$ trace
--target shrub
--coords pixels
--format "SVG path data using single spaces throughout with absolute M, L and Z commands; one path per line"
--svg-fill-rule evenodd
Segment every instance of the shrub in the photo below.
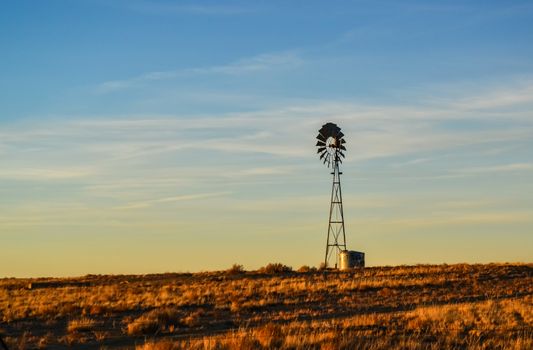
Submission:
M 280 263 L 269 263 L 269 264 L 265 266 L 260 268 L 258 271 L 259 273 L 272 274 L 285 273 L 292 272 L 292 267 L 287 266 Z
M 172 308 L 164 308 L 162 309 L 155 309 L 145 313 L 131 322 L 127 326 L 127 333 L 130 335 L 142 335 L 153 334 L 166 331 L 182 325 L 181 320 L 181 315 L 178 309 Z
M 233 264 L 232 267 L 231 267 L 227 270 L 226 271 L 227 274 L 234 275 L 241 274 L 245 272 L 243 265 L 237 264 Z
M 311 267 L 307 265 L 302 265 L 297 271 L 301 273 L 303 273 L 312 272 L 317 270 L 316 267 Z

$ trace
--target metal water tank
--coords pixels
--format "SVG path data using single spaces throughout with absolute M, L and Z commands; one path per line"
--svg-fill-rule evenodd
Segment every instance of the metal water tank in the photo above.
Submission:
M 355 251 L 344 250 L 341 251 L 339 256 L 340 258 L 340 270 L 348 270 L 354 268 L 361 268 L 365 266 L 364 257 L 364 253 Z

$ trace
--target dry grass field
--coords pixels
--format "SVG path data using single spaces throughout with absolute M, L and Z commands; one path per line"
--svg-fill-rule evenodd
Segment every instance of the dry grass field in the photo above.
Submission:
M 533 264 L 431 265 L 368 268 L 351 272 L 319 271 L 304 267 L 294 272 L 280 264 L 271 265 L 257 271 L 244 271 L 237 265 L 226 271 L 190 274 L 126 275 L 90 275 L 74 278 L 0 279 L 0 332 L 9 349 L 60 349 L 64 348 L 97 349 L 316 349 L 533 349 Z

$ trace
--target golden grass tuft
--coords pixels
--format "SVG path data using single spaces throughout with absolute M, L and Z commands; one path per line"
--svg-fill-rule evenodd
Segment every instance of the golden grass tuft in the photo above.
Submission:
M 93 328 L 99 323 L 95 320 L 87 317 L 81 317 L 83 318 L 74 319 L 69 321 L 68 323 L 67 330 L 69 333 L 76 332 L 87 332 L 93 330 Z
M 155 309 L 147 312 L 127 324 L 127 334 L 132 335 L 148 335 L 173 330 L 181 325 L 181 320 L 182 314 L 177 308 L 163 308 L 159 309 Z

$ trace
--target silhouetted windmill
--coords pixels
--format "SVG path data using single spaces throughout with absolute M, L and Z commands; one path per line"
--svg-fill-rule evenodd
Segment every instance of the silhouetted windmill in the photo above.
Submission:
M 364 266 L 364 253 L 349 251 L 346 248 L 346 240 L 341 186 L 339 165 L 345 157 L 344 150 L 346 152 L 344 135 L 336 124 L 330 122 L 323 125 L 318 134 L 316 146 L 318 147 L 317 153 L 320 154 L 320 158 L 328 167 L 332 167 L 333 182 L 331 195 L 328 230 L 324 264 L 326 268 L 330 265 L 329 263 L 333 255 L 335 256 L 335 267 L 336 269 L 340 258 L 340 265 L 341 269 L 346 269 L 358 266 Z

